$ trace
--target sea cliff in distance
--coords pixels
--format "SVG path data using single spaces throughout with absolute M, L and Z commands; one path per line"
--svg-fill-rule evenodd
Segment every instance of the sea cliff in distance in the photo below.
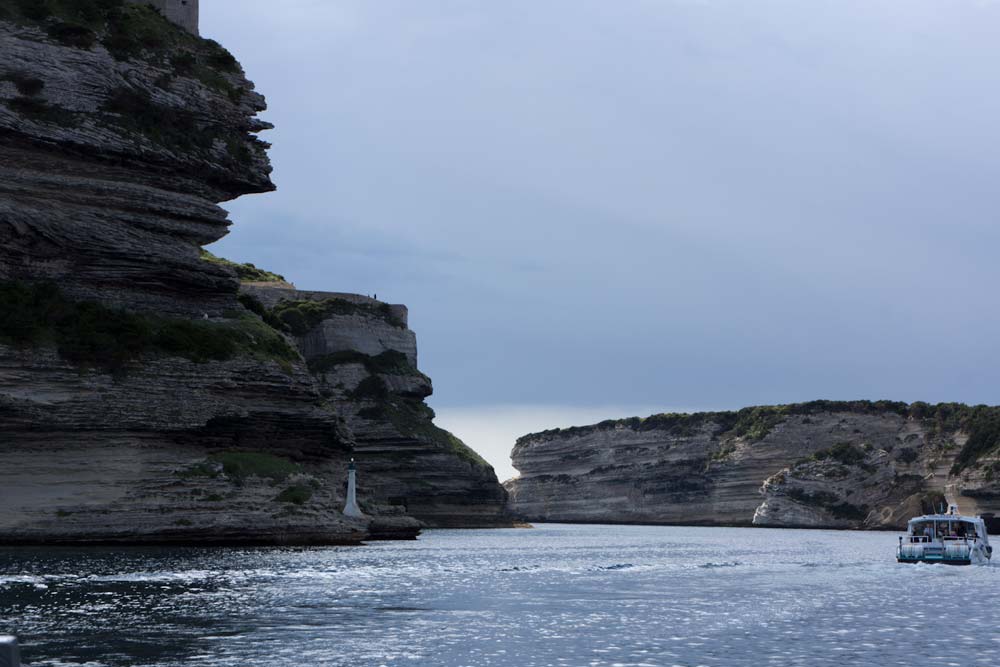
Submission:
M 3 490 L 0 541 L 10 543 L 233 543 L 352 543 L 368 537 L 410 537 L 422 526 L 506 526 L 505 493 L 489 465 L 452 435 L 434 426 L 426 399 L 432 381 L 418 370 L 415 334 L 407 327 L 407 309 L 359 295 L 300 291 L 276 274 L 218 259 L 202 249 L 227 234 L 231 223 L 217 203 L 274 189 L 266 144 L 255 135 L 270 126 L 256 117 L 266 103 L 225 48 L 173 25 L 150 6 L 118 0 L 35 3 L 0 0 L 0 486 Z M 359 461 L 361 506 L 375 522 L 343 517 L 346 467 L 351 457 Z
M 521 476 L 506 482 L 512 511 L 530 521 L 632 523 L 873 529 L 901 529 L 909 518 L 951 501 L 965 514 L 990 514 L 1000 512 L 1000 408 L 957 404 L 816 401 L 810 403 L 746 408 L 738 411 L 654 415 L 531 434 L 518 439 L 511 457 Z

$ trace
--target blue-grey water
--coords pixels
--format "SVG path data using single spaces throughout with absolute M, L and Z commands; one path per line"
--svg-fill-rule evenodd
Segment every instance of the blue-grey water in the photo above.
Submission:
M 806 665 L 994 666 L 1000 664 L 1000 621 L 997 617 L 1000 568 L 897 565 L 894 561 L 895 534 L 788 530 L 541 525 L 532 530 L 430 531 L 415 542 L 380 543 L 358 548 L 153 549 L 0 549 L 0 632 L 20 635 L 26 661 L 32 665 L 239 667 L 251 666 L 624 667 Z

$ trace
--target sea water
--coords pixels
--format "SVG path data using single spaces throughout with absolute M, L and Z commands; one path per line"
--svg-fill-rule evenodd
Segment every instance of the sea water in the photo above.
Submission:
M 18 634 L 29 665 L 244 667 L 342 666 L 347 667 L 609 667 L 810 665 L 991 666 L 1000 664 L 1000 568 L 899 565 L 894 561 L 895 533 L 668 527 L 573 526 L 548 524 L 533 529 L 428 531 L 418 541 L 377 543 L 354 548 L 105 549 L 0 549 L 0 633 Z

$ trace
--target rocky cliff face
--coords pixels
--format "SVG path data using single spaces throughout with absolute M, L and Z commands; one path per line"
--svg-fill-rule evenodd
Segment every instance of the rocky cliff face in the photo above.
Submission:
M 201 247 L 226 235 L 230 222 L 218 203 L 246 193 L 272 190 L 265 144 L 254 135 L 268 126 L 254 117 L 265 105 L 232 56 L 216 43 L 186 33 L 145 5 L 114 0 L 36 3 L 0 0 L 0 495 L 0 538 L 6 542 L 193 542 L 316 543 L 357 542 L 372 530 L 370 524 L 341 516 L 347 460 L 372 455 L 370 475 L 362 465 L 362 505 L 381 518 L 376 533 L 411 536 L 419 525 L 412 515 L 451 525 L 479 525 L 484 515 L 500 521 L 504 494 L 488 467 L 471 465 L 464 450 L 430 446 L 430 439 L 400 432 L 387 413 L 377 416 L 374 409 L 404 404 L 423 411 L 415 429 L 433 429 L 422 401 L 431 384 L 417 372 L 414 333 L 366 314 L 400 311 L 377 303 L 307 313 L 309 329 L 299 334 L 292 306 L 282 320 L 256 301 L 239 295 L 241 269 L 204 255 Z M 315 359 L 350 350 L 361 366 L 316 366 Z M 407 363 L 365 374 L 382 352 L 401 352 Z M 379 377 L 386 390 L 370 397 L 350 382 Z M 325 303 L 327 299 L 293 296 L 288 303 Z M 419 478 L 423 461 L 434 469 L 427 479 Z
M 1000 480 L 994 481 L 1000 442 L 1000 409 L 947 404 L 936 406 L 882 402 L 840 403 L 821 401 L 799 405 L 750 408 L 741 411 L 684 415 L 659 415 L 528 435 L 519 440 L 511 457 L 521 476 L 506 483 L 512 510 L 530 520 L 858 528 L 899 528 L 913 515 L 950 500 L 970 514 L 992 513 L 1000 509 Z
M 216 43 L 199 39 L 172 25 L 147 6 L 110 3 L 37 3 L 5 2 L 0 3 L 8 20 L 0 20 L 0 217 L 0 279 L 51 280 L 71 297 L 162 313 L 218 316 L 236 304 L 233 274 L 200 259 L 200 247 L 224 236 L 230 223 L 218 203 L 243 194 L 272 190 L 265 144 L 253 135 L 268 126 L 255 116 L 265 105 L 232 56 Z M 77 7 L 52 14 L 44 7 Z
M 244 293 L 258 299 L 290 332 L 316 380 L 325 408 L 338 415 L 354 438 L 354 455 L 365 474 L 362 484 L 363 496 L 383 504 L 379 512 L 402 512 L 435 527 L 491 527 L 511 524 L 505 510 L 506 494 L 488 463 L 453 435 L 433 425 L 434 412 L 423 401 L 433 393 L 431 380 L 417 369 L 417 348 L 414 334 L 407 326 L 408 311 L 404 306 L 386 304 L 358 295 L 299 291 L 280 286 L 244 286 Z

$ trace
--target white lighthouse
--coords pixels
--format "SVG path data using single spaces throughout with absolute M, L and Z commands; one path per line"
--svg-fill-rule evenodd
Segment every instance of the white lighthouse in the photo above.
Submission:
M 348 485 L 346 502 L 343 510 L 343 514 L 349 517 L 362 518 L 365 516 L 360 509 L 357 503 L 356 496 L 356 466 L 353 458 L 351 460 L 348 467 Z

